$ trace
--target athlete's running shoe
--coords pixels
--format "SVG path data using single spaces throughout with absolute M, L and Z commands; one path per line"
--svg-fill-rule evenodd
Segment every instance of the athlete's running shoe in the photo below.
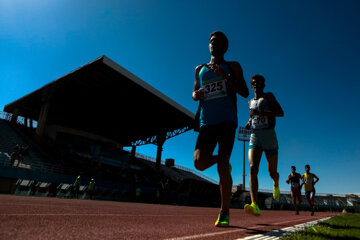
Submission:
M 224 227 L 229 226 L 229 221 L 230 217 L 228 212 L 226 212 L 220 211 L 218 218 L 215 223 L 215 226 L 218 227 Z
M 312 211 L 311 214 L 311 216 L 314 216 L 314 211 Z
M 260 210 L 257 204 L 253 202 L 254 203 L 248 204 L 247 203 L 244 207 L 245 213 L 256 216 L 260 216 L 261 215 Z
M 277 187 L 275 187 L 275 183 L 274 181 L 273 190 L 273 199 L 275 200 L 279 200 L 280 195 L 280 191 L 279 186 Z

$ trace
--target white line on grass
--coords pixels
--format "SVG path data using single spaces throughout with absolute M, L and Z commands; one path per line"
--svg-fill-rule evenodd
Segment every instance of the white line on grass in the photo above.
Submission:
M 242 229 L 232 230 L 217 232 L 201 234 L 194 235 L 188 236 L 178 237 L 166 239 L 163 240 L 184 240 L 200 238 L 206 237 L 210 237 L 220 235 L 233 233 L 246 231 L 249 230 L 255 230 L 259 228 L 263 228 L 263 226 L 255 226 L 253 227 L 246 227 L 246 229 Z M 280 225 L 286 223 L 288 223 L 293 221 L 283 221 L 285 222 L 280 222 L 272 225 Z M 309 218 L 302 218 L 300 219 L 293 219 L 295 220 L 292 222 L 298 221 L 306 220 Z
M 285 228 L 279 230 L 275 230 L 264 234 L 260 234 L 243 238 L 239 239 L 235 239 L 238 240 L 266 240 L 279 239 L 279 237 L 283 236 L 291 232 L 295 232 L 303 230 L 307 227 L 310 227 L 320 222 L 330 219 L 332 217 L 325 217 L 327 218 L 319 219 L 314 221 L 308 222 Z

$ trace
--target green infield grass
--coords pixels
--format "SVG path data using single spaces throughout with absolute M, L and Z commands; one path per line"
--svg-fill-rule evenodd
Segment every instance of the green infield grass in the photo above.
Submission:
M 330 219 L 320 223 L 311 227 L 306 228 L 302 231 L 290 234 L 285 237 L 281 237 L 280 239 L 285 240 L 301 240 L 305 239 L 318 240 L 340 240 L 360 239 L 360 213 L 352 214 L 348 213 L 337 216 L 333 217 Z

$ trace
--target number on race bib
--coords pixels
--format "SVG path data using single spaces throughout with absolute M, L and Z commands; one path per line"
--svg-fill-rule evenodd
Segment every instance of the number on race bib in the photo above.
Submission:
M 203 82 L 204 94 L 204 99 L 207 100 L 213 99 L 221 97 L 227 96 L 226 85 L 225 79 L 221 79 L 217 78 L 219 79 L 212 79 L 205 82 Z

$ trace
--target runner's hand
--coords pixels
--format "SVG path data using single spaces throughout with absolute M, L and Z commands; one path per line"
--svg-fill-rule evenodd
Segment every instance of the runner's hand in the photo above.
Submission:
M 204 88 L 199 88 L 199 89 L 194 91 L 194 98 L 196 101 L 200 99 L 202 95 L 203 97 L 204 93 Z
M 254 109 L 250 109 L 250 117 L 252 117 L 256 115 L 260 115 L 260 112 L 259 111 Z
M 210 65 L 209 66 L 210 70 L 215 73 L 221 76 L 225 79 L 228 77 L 227 75 L 218 64 L 212 64 Z
M 246 129 L 250 130 L 251 128 L 251 121 L 248 121 L 246 125 L 245 124 L 245 129 Z

